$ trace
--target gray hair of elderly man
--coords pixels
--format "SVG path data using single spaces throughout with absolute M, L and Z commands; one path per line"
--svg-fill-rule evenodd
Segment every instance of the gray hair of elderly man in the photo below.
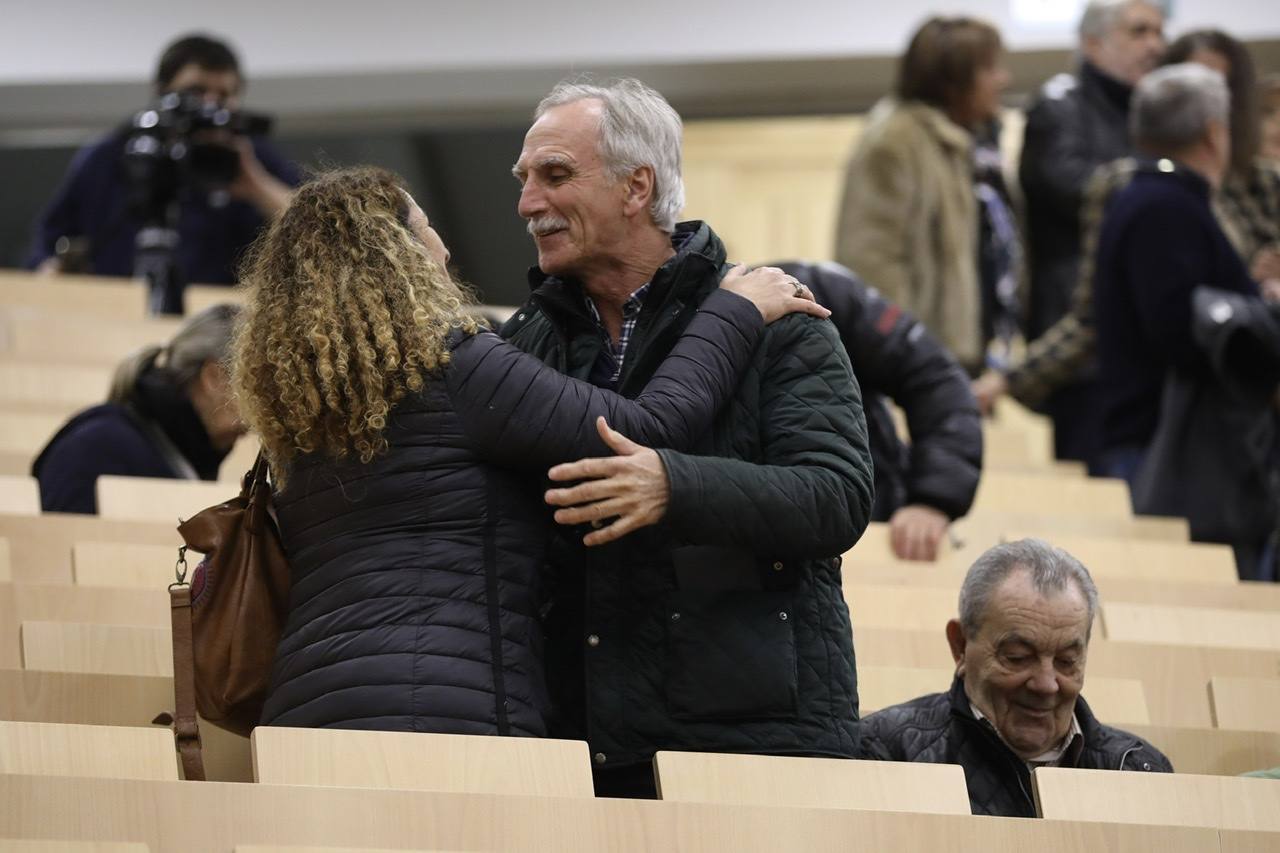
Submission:
M 1130 6 L 1140 3 L 1151 6 L 1167 15 L 1167 5 L 1159 0 L 1092 0 L 1086 6 L 1077 25 L 1077 34 L 1082 41 L 1087 38 L 1103 38 L 1115 25 L 1123 11 Z
M 1033 588 L 1044 597 L 1056 596 L 1066 590 L 1069 582 L 1077 585 L 1086 601 L 1088 616 L 1087 640 L 1090 634 L 1098 602 L 1098 592 L 1088 570 L 1071 554 L 1040 539 L 1029 538 L 995 545 L 978 557 L 965 576 L 959 595 L 959 611 L 960 623 L 966 637 L 973 638 L 979 632 L 994 593 L 1015 570 L 1028 570 Z
M 1227 126 L 1229 120 L 1230 96 L 1226 81 L 1220 73 L 1197 63 L 1182 63 L 1164 67 L 1150 73 L 1139 82 L 1133 94 L 1130 113 L 1130 131 L 1135 144 L 1149 153 L 1160 155 L 1172 155 L 1204 139 L 1213 121 Z
M 589 99 L 599 100 L 604 108 L 600 128 L 599 152 L 614 179 L 625 179 L 640 167 L 647 166 L 654 171 L 654 195 L 649 209 L 656 227 L 667 233 L 672 233 L 684 204 L 685 195 L 681 171 L 682 120 L 660 93 L 636 79 L 624 78 L 597 83 L 589 79 L 562 80 L 538 105 L 534 114 L 535 121 L 554 107 Z

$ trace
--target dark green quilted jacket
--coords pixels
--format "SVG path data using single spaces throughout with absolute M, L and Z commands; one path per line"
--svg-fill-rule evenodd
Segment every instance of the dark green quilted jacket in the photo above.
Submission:
M 662 749 L 851 756 L 857 751 L 857 689 L 850 620 L 841 589 L 839 556 L 856 542 L 869 522 L 874 480 L 860 393 L 834 326 L 829 322 L 794 314 L 769 326 L 737 391 L 691 455 L 660 449 L 670 483 L 670 502 L 664 521 L 604 547 L 583 548 L 581 529 L 562 528 L 550 552 L 551 602 L 545 618 L 548 678 L 561 715 L 552 733 L 588 739 L 596 766 L 617 767 L 646 761 Z M 727 271 L 723 245 L 705 223 L 680 224 L 672 238 L 678 254 L 656 272 L 630 340 L 618 391 L 634 396 L 663 360 L 699 305 Z M 603 343 L 577 285 L 534 273 L 532 296 L 502 330 L 511 342 L 572 376 L 587 378 Z

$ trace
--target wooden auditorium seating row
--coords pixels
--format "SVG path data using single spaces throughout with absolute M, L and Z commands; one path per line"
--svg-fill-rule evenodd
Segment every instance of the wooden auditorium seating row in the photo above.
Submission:
M 278 738 L 292 748 L 271 772 L 284 780 L 242 787 L 236 802 L 251 810 L 254 799 L 274 799 L 280 790 L 341 792 L 349 806 L 376 802 L 380 797 L 418 792 L 420 806 L 441 797 L 466 796 L 471 807 L 491 798 L 507 798 L 511 806 L 575 801 L 584 816 L 609 801 L 590 799 L 590 775 L 584 746 L 491 738 L 487 744 L 457 743 L 457 737 L 389 733 L 303 732 L 263 729 L 254 740 Z M 1046 826 L 1052 824 L 968 817 L 963 775 L 958 767 L 814 759 L 662 753 L 654 761 L 663 804 L 650 804 L 656 815 L 680 805 L 746 806 L 784 822 L 805 815 L 833 812 L 882 816 L 911 812 L 925 826 L 939 814 L 963 818 L 952 825 L 966 834 L 984 825 Z M 1158 825 L 1273 833 L 1280 831 L 1280 787 L 1269 780 L 1042 768 L 1032 775 L 1037 809 L 1047 820 L 1086 822 L 1090 825 Z M 150 746 L 160 738 L 141 738 L 108 728 L 45 726 L 0 726 L 0 736 L 9 748 L 0 790 L 48 790 L 50 780 L 76 792 L 146 788 L 159 797 L 175 796 L 175 791 L 205 792 L 215 798 L 230 790 L 224 784 L 184 785 L 172 779 L 173 754 Z M 383 759 L 413 775 L 424 776 L 414 766 L 437 764 L 440 741 L 451 741 L 444 754 L 467 770 L 477 770 L 471 781 L 494 781 L 503 791 L 472 790 L 465 773 L 437 773 L 439 782 L 421 778 L 422 788 L 393 785 L 398 771 L 359 772 Z M 476 758 L 473 745 L 483 752 L 527 752 L 536 743 L 543 754 L 530 775 L 521 772 L 513 754 L 495 762 Z M 559 748 L 575 758 L 555 768 L 577 787 L 559 792 L 545 755 Z M 93 745 L 103 760 L 110 754 L 118 771 L 103 778 L 82 751 Z M 78 800 L 77 825 L 95 824 L 93 798 Z M 31 825 L 5 813 L 0 832 L 22 831 Z M 77 779 L 57 778 L 57 765 L 73 770 Z M 128 783 L 166 780 L 166 785 Z M 31 772 L 30 762 L 47 772 Z M 353 776 L 369 784 L 351 784 Z
M 1102 719 L 1112 722 L 1186 727 L 1279 730 L 1274 701 L 1280 653 L 1106 642 L 1098 639 L 1090 649 L 1089 675 L 1084 693 Z M 10 669 L 164 677 L 172 676 L 168 626 L 146 626 L 64 621 L 49 617 L 47 601 L 28 602 L 28 606 L 44 604 L 44 618 L 16 618 L 0 614 L 0 630 L 5 634 L 0 649 L 0 666 Z M 855 644 L 859 661 L 861 710 L 865 713 L 929 693 L 947 690 L 954 667 L 940 632 L 855 628 Z
M 1070 543 L 1072 549 L 1086 554 L 1085 561 L 1102 582 L 1121 579 L 1222 585 L 1225 590 L 1238 585 L 1228 550 L 1224 546 L 1188 545 L 1190 558 L 1181 560 L 1176 549 L 1158 547 L 1168 539 L 1133 536 L 1126 545 L 1118 531 L 1105 525 L 1085 526 L 1068 535 L 1055 536 L 1052 527 L 1065 517 L 1023 516 L 960 520 L 956 526 L 965 545 L 945 554 L 937 564 L 897 561 L 889 551 L 887 526 L 873 523 L 857 546 L 844 557 L 844 572 L 873 583 L 900 584 L 911 582 L 924 586 L 957 586 L 973 557 L 989 546 L 1012 537 L 1036 535 Z M 24 582 L 72 582 L 72 552 L 77 543 L 168 545 L 175 550 L 181 542 L 174 529 L 178 514 L 173 506 L 161 507 L 154 513 L 160 520 L 140 522 L 70 514 L 0 513 L 0 538 L 8 538 L 14 578 Z M 36 486 L 29 479 L 0 477 L 0 495 L 11 484 L 26 495 L 28 509 Z M 223 499 L 237 491 L 234 485 L 220 493 Z M 174 481 L 159 481 L 164 486 L 172 486 Z M 1148 520 L 1133 519 L 1130 524 Z
M 585 742 L 397 733 L 259 728 L 252 737 L 257 791 L 279 785 L 465 794 L 589 800 L 592 796 L 590 766 Z M 693 803 L 930 814 L 967 815 L 968 805 L 963 772 L 955 766 L 759 756 L 659 753 L 654 761 L 655 774 L 663 801 Z M 1269 780 L 1051 768 L 1039 768 L 1033 777 L 1036 808 L 1045 818 L 1110 823 L 1154 824 L 1280 832 L 1280 787 Z M 0 722 L 0 779 L 49 776 L 129 780 L 177 781 L 175 761 L 165 730 L 42 723 Z
M 1030 506 L 1035 506 L 1042 519 L 1079 518 L 1085 526 L 1096 523 L 1100 531 L 1127 530 L 1152 521 L 1132 517 L 1124 484 L 1120 481 L 1090 480 L 1052 475 L 998 472 L 990 472 L 984 476 L 972 517 L 976 525 L 999 523 L 1016 525 L 1016 517 Z M 170 520 L 176 509 L 201 508 L 227 495 L 225 480 L 221 484 L 153 478 L 102 476 L 96 486 L 101 517 L 141 520 Z M 251 443 L 242 442 L 237 463 L 223 465 L 232 483 L 251 465 L 256 450 Z M 22 476 L 7 475 L 0 482 L 0 492 L 23 492 Z M 1176 523 L 1159 525 L 1171 531 L 1181 529 Z
M 990 513 L 956 520 L 937 563 L 899 560 L 892 554 L 888 524 L 872 522 L 857 543 L 844 557 L 844 567 L 878 566 L 897 570 L 899 577 L 936 577 L 943 569 L 958 573 L 957 585 L 974 560 L 989 547 L 1000 542 L 1032 536 L 1047 538 L 1080 559 L 1095 578 L 1122 577 L 1149 580 L 1222 584 L 1232 586 L 1238 583 L 1233 554 L 1229 546 L 1176 540 L 1174 534 L 1186 530 L 1176 523 L 1168 525 L 1170 538 L 1118 537 L 1053 531 L 1050 524 L 1063 518 L 1044 519 L 1040 528 L 1031 530 L 1002 524 L 1003 514 Z M 1139 517 L 1132 522 L 1166 521 Z
M 121 317 L 110 318 L 76 309 L 53 310 L 46 307 L 5 303 L 5 286 L 0 282 L 0 352 L 6 360 L 51 364 L 112 366 L 140 347 L 167 342 L 181 326 L 181 319 L 172 317 L 137 319 Z M 236 292 L 227 290 L 228 301 L 236 301 Z
M 1202 826 L 1168 826 L 1053 819 L 1039 821 L 876 811 L 461 793 L 335 788 L 295 785 L 258 785 L 0 775 L 0 803 L 22 803 L 23 808 L 0 808 L 0 836 L 143 842 L 152 849 L 224 853 L 242 843 L 393 849 L 539 851 L 831 851 L 851 849 L 960 851 L 974 849 L 1065 851 L 1101 850 L 1240 853 L 1274 849 L 1275 833 Z M 1223 814 L 1224 824 L 1236 815 Z
M 0 838 L 0 853 L 148 853 L 151 848 L 144 843 L 128 842 L 82 841 L 35 839 L 11 839 Z
M 521 784 L 535 786 L 524 792 L 589 795 L 590 786 L 574 780 L 574 761 L 590 781 L 585 746 L 579 742 L 483 739 L 319 730 L 261 729 L 255 736 L 251 774 L 248 741 L 206 724 L 204 731 L 210 778 L 222 781 L 257 781 L 367 787 L 395 787 L 428 790 L 483 790 L 514 793 Z M 154 727 L 151 720 L 171 702 L 171 681 L 162 678 L 0 670 L 0 718 L 20 721 L 69 723 L 104 731 L 121 725 L 161 734 L 146 741 L 163 759 L 155 762 L 167 774 L 176 773 L 167 729 Z M 1180 773 L 1230 775 L 1280 764 L 1280 733 L 1129 725 L 1125 727 L 1145 737 L 1167 753 Z M 103 768 L 71 775 L 131 775 L 116 769 L 109 749 L 103 749 Z M 61 772 L 58 758 L 46 770 L 10 764 L 1 772 Z M 26 753 L 36 759 L 55 742 L 46 739 L 33 742 Z M 502 767 L 507 767 L 507 780 L 485 781 Z M 445 768 L 466 767 L 466 772 L 438 778 Z M 929 810 L 941 809 L 936 798 L 928 798 Z M 12 762 L 25 753 L 10 748 Z M 838 772 L 824 765 L 813 772 Z M 869 773 L 866 768 L 847 772 Z M 906 801 L 897 808 L 912 808 Z
M 89 315 L 113 322 L 117 320 L 156 322 L 147 313 L 146 290 L 140 283 L 132 279 L 85 275 L 44 276 L 21 270 L 0 269 L 0 303 L 6 310 L 19 306 L 31 309 L 40 309 L 52 315 Z M 186 289 L 185 308 L 189 315 L 218 303 L 239 301 L 237 291 L 228 287 L 193 285 Z M 5 321 L 0 341 L 12 341 L 11 323 Z

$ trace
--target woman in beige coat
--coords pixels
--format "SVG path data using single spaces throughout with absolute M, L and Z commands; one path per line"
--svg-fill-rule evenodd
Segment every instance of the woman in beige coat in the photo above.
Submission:
M 996 116 L 1001 92 L 1008 83 L 999 31 L 982 21 L 963 18 L 931 18 L 917 31 L 901 61 L 895 96 L 884 99 L 872 111 L 848 168 L 836 239 L 836 259 L 859 274 L 889 299 L 916 314 L 971 373 L 981 368 L 984 354 L 978 262 L 978 208 L 973 181 L 973 130 Z

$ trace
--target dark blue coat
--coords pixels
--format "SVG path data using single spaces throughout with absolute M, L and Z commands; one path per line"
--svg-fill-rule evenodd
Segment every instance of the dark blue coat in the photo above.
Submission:
M 1209 183 L 1192 171 L 1165 160 L 1142 164 L 1130 183 L 1108 200 L 1099 236 L 1094 284 L 1094 307 L 1101 381 L 1099 398 L 1102 428 L 1100 449 L 1148 445 L 1156 431 L 1163 383 L 1170 368 L 1199 378 L 1209 376 L 1209 363 L 1192 336 L 1192 291 L 1202 285 L 1257 297 L 1258 288 L 1212 212 Z
M 42 509 L 46 512 L 96 513 L 96 480 L 101 475 L 181 479 L 185 474 L 159 448 L 156 442 L 167 441 L 201 479 L 216 480 L 220 464 L 229 451 L 213 447 L 200 419 L 185 395 L 155 370 L 145 372 L 134 387 L 129 404 L 104 403 L 77 414 L 55 434 L 33 463 L 32 473 L 39 481 Z
M 102 404 L 79 413 L 58 432 L 33 465 L 33 473 L 39 480 L 42 512 L 97 513 L 96 482 L 99 475 L 109 475 L 172 478 L 178 477 L 134 419 L 119 404 Z
M 672 358 L 634 402 L 562 376 L 485 332 L 458 343 L 445 374 L 396 406 L 385 434 L 391 448 L 367 465 L 312 455 L 295 462 L 275 506 L 293 577 L 289 616 L 278 649 L 262 723 L 273 725 L 545 736 L 549 706 L 543 672 L 539 613 L 548 517 L 542 498 L 543 475 L 550 465 L 591 455 L 610 455 L 593 428 L 597 414 L 634 440 L 653 446 L 690 447 L 711 424 L 714 412 L 727 400 L 763 331 L 759 312 L 745 300 L 723 291 L 708 299 L 677 348 L 686 358 Z

